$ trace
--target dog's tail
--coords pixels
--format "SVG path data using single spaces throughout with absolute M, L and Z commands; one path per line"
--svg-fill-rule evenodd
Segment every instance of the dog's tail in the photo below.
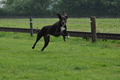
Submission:
M 38 29 L 38 27 L 36 27 L 36 32 L 38 32 L 42 31 L 42 34 L 44 30 L 45 32 L 44 26 L 42 29 Z
M 40 30 L 39 31 L 38 27 L 36 27 L 36 32 L 38 33 Z

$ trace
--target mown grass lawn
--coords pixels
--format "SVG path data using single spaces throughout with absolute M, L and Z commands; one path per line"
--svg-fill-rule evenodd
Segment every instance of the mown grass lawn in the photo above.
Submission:
M 41 52 L 40 49 L 42 48 L 43 44 L 43 39 L 40 40 L 36 46 L 36 47 L 33 51 L 31 48 L 35 40 L 36 36 L 35 34 L 34 37 L 30 37 L 30 34 L 18 33 L 14 33 L 0 32 L 0 80 L 120 80 L 120 41 L 109 40 L 107 41 L 98 40 L 97 43 L 91 43 L 91 40 L 87 41 L 81 38 L 73 38 L 67 39 L 67 42 L 63 42 L 62 37 L 57 38 L 51 37 L 51 41 L 47 48 L 46 48 L 44 52 Z

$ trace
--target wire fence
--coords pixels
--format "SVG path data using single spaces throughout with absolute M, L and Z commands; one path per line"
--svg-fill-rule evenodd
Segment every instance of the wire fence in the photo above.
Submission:
M 97 32 L 106 33 L 120 33 L 120 18 L 97 18 Z
M 97 32 L 104 33 L 120 33 L 120 18 L 96 18 L 96 28 Z M 91 24 L 90 18 L 68 18 L 67 24 L 68 30 L 73 31 L 81 31 L 90 32 L 91 30 L 90 22 Z M 6 19 L 0 19 L 0 27 L 8 27 L 23 28 L 28 28 L 30 27 L 30 23 L 29 18 L 22 18 L 18 19 L 20 18 L 14 19 L 12 19 L 8 18 L 10 19 L 4 18 Z M 58 19 L 56 18 L 33 18 L 32 24 L 33 22 L 33 26 L 34 30 L 36 28 L 42 29 L 41 28 L 46 25 L 51 25 L 58 21 Z
M 1 20 L 0 22 L 12 22 L 15 23 L 13 22 L 22 23 L 29 23 L 31 21 L 13 21 Z M 87 22 L 68 22 L 66 23 L 73 24 L 79 24 L 90 23 L 91 21 Z M 40 22 L 34 21 L 31 23 L 56 23 L 54 22 Z
M 90 19 L 88 18 L 82 19 L 84 20 L 83 22 L 81 18 L 69 18 L 67 22 L 67 24 L 68 30 L 77 31 L 90 31 Z M 0 19 L 0 24 L 1 22 L 0 26 L 3 27 L 9 27 L 24 28 L 29 28 L 29 23 L 30 23 L 29 19 L 25 18 L 26 19 L 21 18 L 23 19 L 17 19 L 19 18 L 15 19 Z M 58 19 L 56 18 L 34 18 L 32 19 L 33 27 L 33 28 L 37 28 L 37 26 L 40 30 L 43 26 L 50 25 L 51 25 L 58 21 Z M 86 30 L 85 30 L 85 26 L 87 26 Z

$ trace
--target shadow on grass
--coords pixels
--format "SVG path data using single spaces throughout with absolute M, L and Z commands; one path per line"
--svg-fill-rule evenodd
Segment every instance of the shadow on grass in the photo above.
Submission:
M 80 71 L 88 69 L 87 67 L 83 66 L 77 66 L 73 69 L 75 70 L 79 70 Z

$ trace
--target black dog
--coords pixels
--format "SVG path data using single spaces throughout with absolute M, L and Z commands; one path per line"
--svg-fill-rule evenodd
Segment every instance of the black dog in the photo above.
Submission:
M 59 21 L 54 24 L 49 26 L 45 26 L 38 32 L 37 36 L 36 41 L 33 46 L 32 49 L 34 49 L 36 44 L 41 38 L 42 37 L 44 37 L 44 45 L 42 49 L 40 50 L 42 51 L 46 48 L 49 43 L 50 39 L 50 35 L 52 35 L 56 37 L 59 37 L 61 34 L 63 36 L 63 40 L 66 41 L 66 36 L 68 36 L 66 22 L 67 22 L 67 18 L 68 18 L 66 14 L 64 12 L 63 15 L 57 14 L 58 15 Z

